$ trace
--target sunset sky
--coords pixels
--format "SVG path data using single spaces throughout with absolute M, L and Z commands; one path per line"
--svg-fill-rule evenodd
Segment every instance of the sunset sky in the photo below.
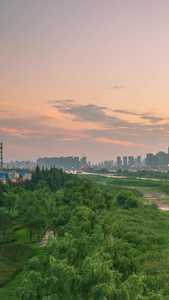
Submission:
M 148 152 L 156 153 L 160 150 L 167 152 L 169 144 L 169 0 L 163 0 L 89 0 L 0 0 L 0 35 L 1 39 L 0 72 L 0 142 L 4 142 L 4 161 L 17 160 L 29 160 L 36 161 L 37 157 L 68 156 L 79 156 L 86 155 L 91 162 L 116 159 L 117 155 L 141 155 L 143 159 Z

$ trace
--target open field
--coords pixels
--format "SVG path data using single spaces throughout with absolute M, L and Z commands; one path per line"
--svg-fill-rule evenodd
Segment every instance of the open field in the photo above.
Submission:
M 168 193 L 169 184 L 168 182 L 160 181 L 156 181 L 140 179 L 126 178 L 112 178 L 104 176 L 96 175 L 82 175 L 83 177 L 85 176 L 85 178 L 90 180 L 97 184 L 101 185 L 103 190 L 104 189 L 109 192 L 114 192 L 116 189 L 120 191 L 122 187 L 124 189 L 129 189 L 133 191 L 136 197 L 137 196 L 138 197 L 140 191 L 140 201 L 144 203 L 153 203 L 157 205 L 161 210 L 168 211 L 169 209 L 169 191 Z M 105 187 L 108 186 L 107 188 Z

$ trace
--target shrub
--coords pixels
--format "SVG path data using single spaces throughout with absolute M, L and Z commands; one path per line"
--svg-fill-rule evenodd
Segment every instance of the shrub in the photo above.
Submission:
M 118 193 L 117 197 L 117 201 L 120 206 L 125 206 L 123 207 L 127 209 L 129 208 L 133 208 L 138 206 L 138 202 L 136 198 L 135 198 L 133 193 L 130 191 L 122 191 Z

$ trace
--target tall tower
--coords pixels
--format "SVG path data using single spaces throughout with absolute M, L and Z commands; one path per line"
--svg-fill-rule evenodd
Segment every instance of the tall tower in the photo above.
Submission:
M 2 172 L 3 168 L 3 143 L 0 143 L 0 169 Z

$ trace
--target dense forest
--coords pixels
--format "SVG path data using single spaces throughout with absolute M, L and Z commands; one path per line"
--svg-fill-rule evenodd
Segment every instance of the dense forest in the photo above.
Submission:
M 37 167 L 30 180 L 13 183 L 9 181 L 4 185 L 0 182 L 0 266 L 1 270 L 0 281 L 0 287 L 4 286 L 14 276 L 24 268 L 22 280 L 9 294 L 9 299 L 36 300 L 72 299 L 115 300 L 169 300 L 169 219 L 167 214 L 160 213 L 156 205 L 144 205 L 138 200 L 139 192 L 121 187 L 112 187 L 108 191 L 97 184 L 90 181 L 54 168 L 50 170 L 41 170 Z M 44 249 L 34 249 L 47 230 L 54 231 L 54 237 L 49 238 L 47 245 Z

